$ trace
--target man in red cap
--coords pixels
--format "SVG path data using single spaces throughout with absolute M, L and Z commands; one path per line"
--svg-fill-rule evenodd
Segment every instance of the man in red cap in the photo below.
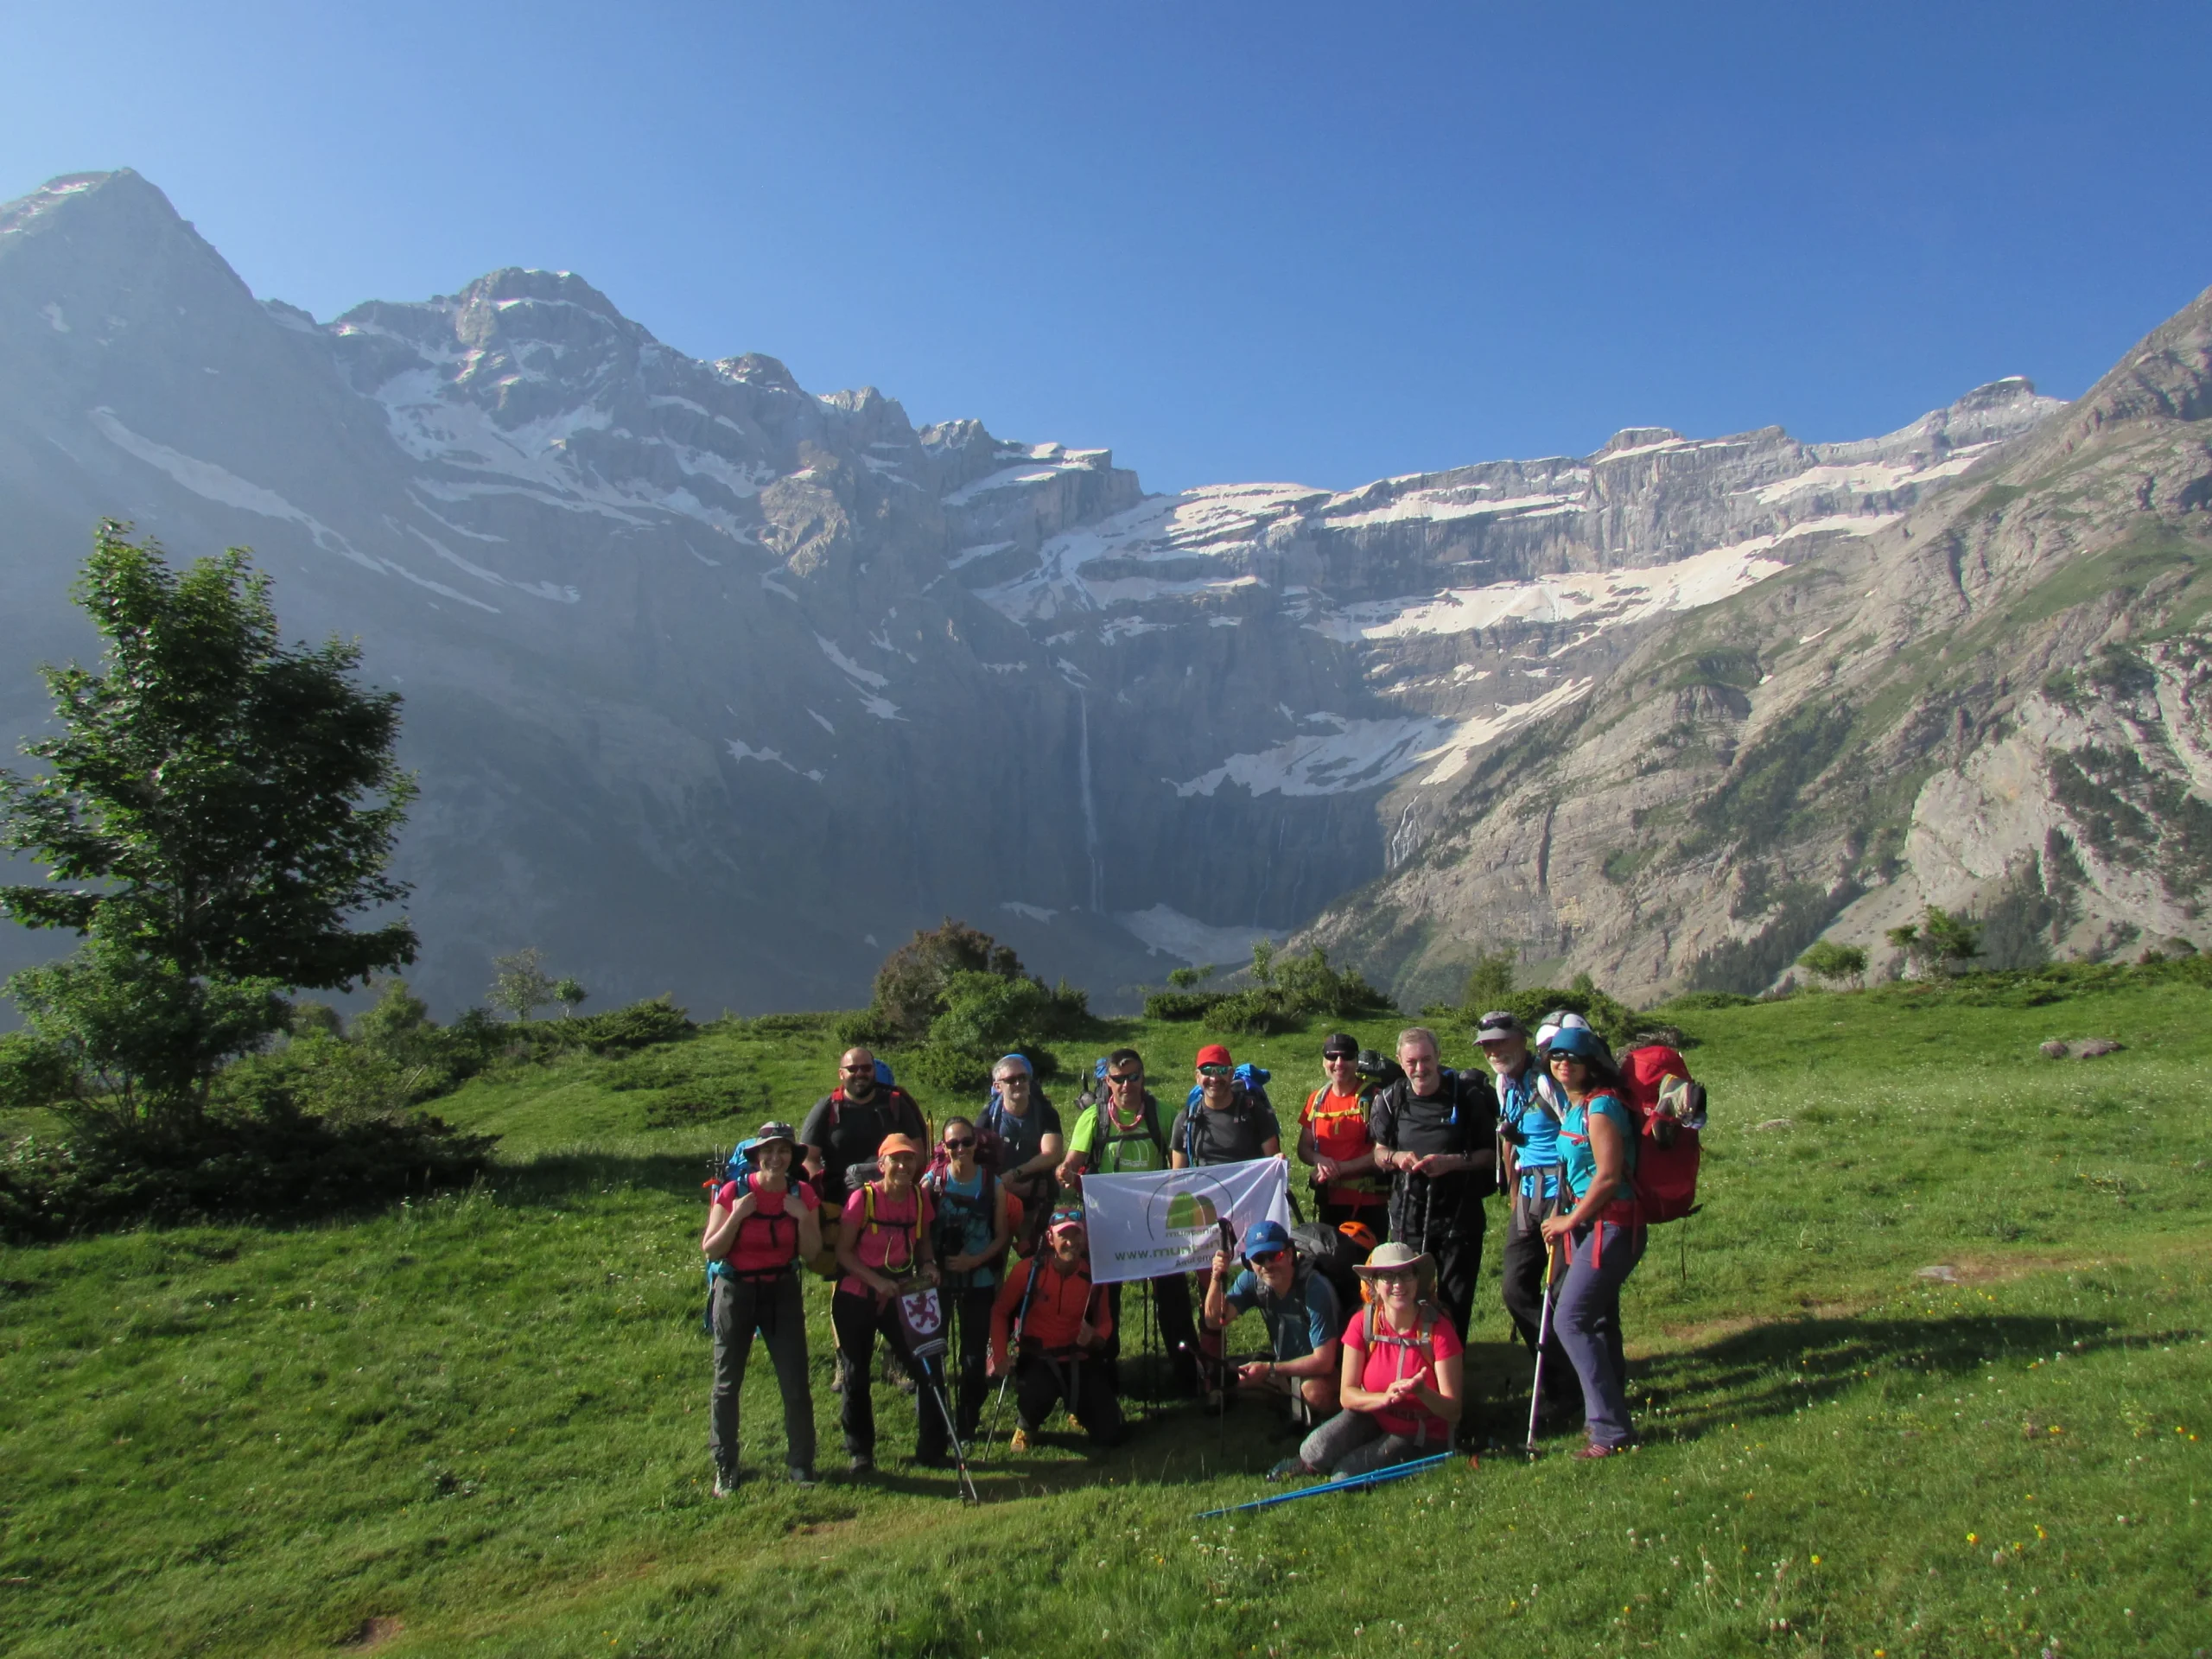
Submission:
M 1226 1046 L 1211 1043 L 1198 1051 L 1195 1076 L 1201 1097 L 1195 1107 L 1187 1107 L 1177 1116 L 1168 1138 L 1172 1168 L 1211 1166 L 1278 1156 L 1281 1149 L 1281 1129 L 1271 1104 L 1237 1077 L 1233 1057 Z M 1221 1366 L 1224 1332 L 1216 1329 L 1199 1335 L 1197 1343 L 1205 1386 L 1211 1395 L 1225 1386 Z M 1212 1275 L 1203 1268 L 1197 1275 L 1195 1297 L 1202 1305 Z

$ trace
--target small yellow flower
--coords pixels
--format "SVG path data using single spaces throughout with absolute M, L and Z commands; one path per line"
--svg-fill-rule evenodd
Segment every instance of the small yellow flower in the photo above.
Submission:
M 1971 1545 L 1978 1542 L 1978 1534 L 1970 1531 L 1966 1535 L 1966 1541 Z
M 1810 1563 L 1815 1566 L 1820 1565 L 1821 1561 L 1821 1557 L 1816 1554 L 1810 1556 Z

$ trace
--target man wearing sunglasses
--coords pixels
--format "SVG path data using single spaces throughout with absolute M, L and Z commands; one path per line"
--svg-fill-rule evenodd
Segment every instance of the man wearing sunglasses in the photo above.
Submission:
M 855 1165 L 875 1162 L 882 1141 L 892 1134 L 904 1135 L 925 1146 L 930 1135 L 921 1110 L 902 1089 L 878 1083 L 876 1058 L 868 1048 L 857 1046 L 845 1051 L 839 1061 L 839 1086 L 814 1103 L 800 1129 L 810 1183 L 814 1185 L 829 1215 L 838 1216 L 849 1193 L 846 1173 Z
M 1246 1270 L 1230 1281 L 1233 1261 L 1226 1249 L 1216 1254 L 1203 1313 L 1209 1332 L 1222 1332 L 1239 1313 L 1259 1307 L 1268 1332 L 1272 1358 L 1246 1363 L 1237 1370 L 1239 1391 L 1290 1397 L 1293 1421 L 1309 1429 L 1338 1408 L 1339 1339 L 1344 1319 L 1328 1281 L 1297 1262 L 1288 1232 L 1280 1223 L 1264 1219 L 1249 1229 L 1243 1242 Z
M 1234 1059 L 1227 1046 L 1214 1043 L 1200 1048 L 1196 1057 L 1196 1077 L 1201 1096 L 1196 1108 L 1186 1107 L 1176 1118 L 1168 1138 L 1172 1168 L 1217 1165 L 1279 1156 L 1281 1140 L 1279 1122 L 1265 1096 L 1248 1088 L 1237 1077 Z M 1226 1385 L 1222 1365 L 1223 1333 L 1218 1329 L 1200 1332 L 1198 1344 L 1204 1383 L 1210 1397 Z M 1205 1297 L 1214 1275 L 1203 1268 L 1198 1275 L 1199 1297 Z
M 1368 1122 L 1371 1097 L 1382 1086 L 1362 1077 L 1358 1068 L 1359 1044 L 1350 1033 L 1336 1033 L 1325 1039 L 1322 1052 L 1326 1083 L 1310 1096 L 1300 1115 L 1298 1151 L 1300 1160 L 1313 1167 L 1319 1220 L 1331 1228 L 1347 1222 L 1362 1222 L 1379 1235 L 1384 1229 L 1389 1179 L 1376 1172 Z
M 1159 1122 L 1158 1102 L 1147 1086 L 1144 1062 L 1139 1052 L 1123 1047 L 1106 1056 L 1098 1099 L 1078 1116 L 1058 1177 L 1078 1192 L 1085 1173 L 1113 1174 L 1154 1172 L 1168 1167 L 1168 1141 Z M 1187 1280 L 1179 1272 L 1146 1281 L 1147 1302 L 1170 1362 L 1174 1388 L 1187 1395 L 1198 1391 L 1198 1340 Z M 1116 1331 L 1106 1356 L 1109 1361 L 1118 1358 L 1122 1318 L 1122 1284 L 1109 1287 Z
M 1494 1187 L 1497 1105 L 1496 1092 L 1487 1077 L 1444 1069 L 1433 1032 L 1414 1027 L 1400 1033 L 1396 1056 L 1407 1076 L 1382 1092 L 1373 1103 L 1370 1121 L 1376 1166 L 1392 1174 L 1389 1236 L 1435 1258 L 1438 1295 L 1458 1332 L 1468 1330 L 1485 1227 L 1484 1197 Z

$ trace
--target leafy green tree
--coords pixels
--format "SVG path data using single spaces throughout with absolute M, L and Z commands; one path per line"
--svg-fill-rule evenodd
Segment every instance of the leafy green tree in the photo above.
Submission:
M 1847 981 L 1862 983 L 1868 960 L 1865 949 L 1822 939 L 1815 943 L 1797 958 L 1797 965 L 1824 982 L 1839 983 Z
M 68 1077 L 55 1099 L 132 1118 L 192 1119 L 204 1110 L 215 1072 L 287 1024 L 289 988 L 346 989 L 373 971 L 413 961 L 417 937 L 404 918 L 355 930 L 348 918 L 401 899 L 409 889 L 385 874 L 393 841 L 416 786 L 393 759 L 400 698 L 355 684 L 360 647 L 334 638 L 316 649 L 282 645 L 266 577 L 237 548 L 173 571 L 157 545 L 105 521 L 73 594 L 105 642 L 101 665 L 43 668 L 59 731 L 23 746 L 46 768 L 35 776 L 0 770 L 0 846 L 46 865 L 48 885 L 0 887 L 0 912 L 30 928 L 70 928 L 86 941 L 74 958 L 18 973 L 6 983 L 54 1077 Z
M 935 1020 L 948 1010 L 950 987 L 958 975 L 983 973 L 1010 980 L 1027 977 L 1015 951 L 979 930 L 947 916 L 939 928 L 917 931 L 912 939 L 889 954 L 880 966 L 874 982 L 869 1023 L 881 1033 L 880 1040 L 910 1043 L 925 1039 Z
M 1463 993 L 1463 1007 L 1475 1015 L 1500 1007 L 1513 991 L 1516 954 L 1510 946 L 1484 950 L 1476 959 L 1470 970 Z
M 1980 926 L 1969 917 L 1953 914 L 1929 904 L 1919 923 L 1904 925 L 1888 930 L 1885 937 L 1890 944 L 1905 951 L 1909 959 L 1923 972 L 1932 968 L 1948 974 L 1961 971 L 1966 964 L 1982 954 Z
M 541 953 L 536 946 L 527 946 L 514 952 L 493 958 L 494 978 L 486 997 L 493 1007 L 512 1014 L 518 1021 L 528 1021 L 537 1008 L 556 1001 L 555 982 L 544 970 Z
M 1173 969 L 1166 976 L 1168 984 L 1179 990 L 1192 990 L 1216 972 L 1216 964 L 1192 964 Z
M 562 1007 L 563 1019 L 573 1017 L 574 1007 L 588 999 L 588 993 L 580 981 L 571 976 L 556 981 L 550 988 L 551 999 Z

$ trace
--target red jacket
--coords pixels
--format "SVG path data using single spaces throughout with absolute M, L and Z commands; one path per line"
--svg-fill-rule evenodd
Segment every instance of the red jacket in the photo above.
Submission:
M 1044 1274 L 1029 1301 L 1022 1332 L 1023 1343 L 1037 1344 L 1055 1353 L 1076 1347 L 1080 1327 L 1087 1321 L 1096 1339 L 1102 1343 L 1110 1337 L 1114 1325 L 1107 1287 L 1093 1286 L 1086 1271 L 1064 1273 L 1046 1249 L 1040 1249 L 1037 1255 L 1018 1263 L 1001 1285 L 993 1307 L 991 1336 L 993 1354 L 1001 1365 L 1005 1362 L 1012 1323 L 1018 1315 L 1033 1273 Z

